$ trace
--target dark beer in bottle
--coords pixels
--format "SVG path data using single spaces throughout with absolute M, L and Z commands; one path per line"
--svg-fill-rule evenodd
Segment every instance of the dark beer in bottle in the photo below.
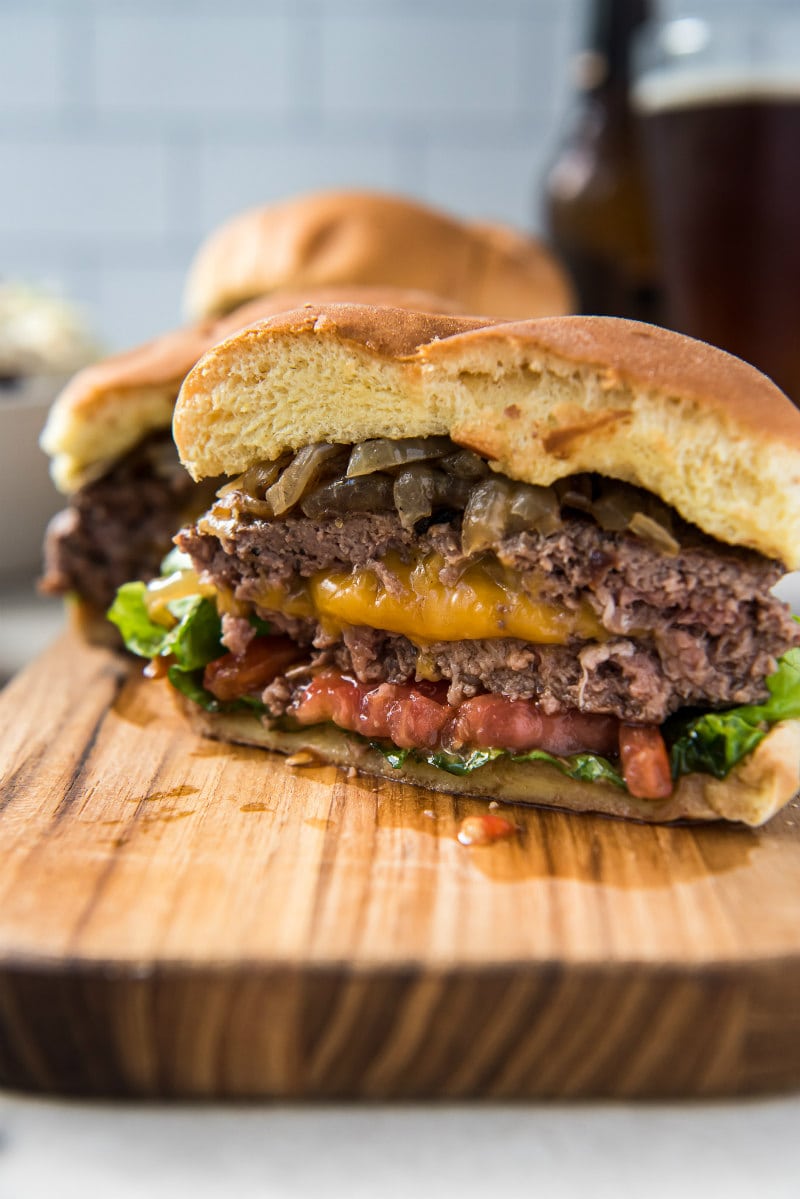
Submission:
M 568 267 L 577 286 L 581 312 L 621 316 L 655 322 L 660 322 L 660 289 L 635 119 L 630 104 L 632 37 L 651 15 L 648 0 L 595 0 L 589 5 L 587 46 L 576 61 L 579 93 L 573 128 L 548 173 L 545 183 L 546 220 L 550 239 Z

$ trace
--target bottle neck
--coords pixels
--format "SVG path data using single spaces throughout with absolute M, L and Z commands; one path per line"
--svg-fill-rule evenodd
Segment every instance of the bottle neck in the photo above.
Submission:
M 586 67 L 582 90 L 590 94 L 619 99 L 626 104 L 631 76 L 631 46 L 634 34 L 650 18 L 652 5 L 648 0 L 590 0 L 587 16 L 585 47 L 583 58 Z

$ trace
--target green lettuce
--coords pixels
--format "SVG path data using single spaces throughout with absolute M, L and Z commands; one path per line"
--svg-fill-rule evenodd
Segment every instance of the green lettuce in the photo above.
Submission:
M 226 652 L 221 643 L 221 623 L 213 600 L 200 596 L 190 596 L 170 601 L 166 606 L 175 623 L 170 629 L 152 620 L 145 601 L 147 586 L 141 582 L 130 582 L 120 587 L 108 615 L 109 620 L 118 627 L 127 648 L 139 656 L 151 659 L 158 657 L 172 657 L 182 670 L 191 671 L 203 666 Z
M 584 753 L 560 757 L 541 750 L 532 750 L 522 755 L 496 748 L 467 750 L 462 753 L 438 751 L 428 753 L 406 749 L 400 749 L 387 742 L 371 741 L 370 747 L 379 751 L 394 768 L 400 768 L 409 756 L 416 760 L 458 776 L 465 776 L 498 759 L 504 757 L 516 763 L 538 761 L 543 761 L 553 766 L 568 777 L 583 781 L 605 781 L 624 788 L 624 780 L 607 760 L 596 754 Z
M 166 608 L 175 623 L 169 628 L 151 619 L 146 600 L 147 593 L 175 575 L 192 569 L 191 559 L 176 548 L 162 561 L 160 578 L 149 584 L 130 582 L 119 588 L 114 603 L 106 615 L 119 629 L 127 648 L 136 655 L 149 659 L 160 657 L 172 659 L 166 676 L 173 687 L 199 706 L 210 712 L 252 710 L 261 713 L 269 711 L 265 705 L 254 697 L 243 697 L 235 701 L 221 702 L 203 686 L 204 667 L 227 652 L 221 640 L 221 622 L 214 600 L 197 594 L 168 601 Z M 271 625 L 253 614 L 248 618 L 259 636 L 271 633 Z
M 222 705 L 202 686 L 203 670 L 207 664 L 226 652 L 221 640 L 221 623 L 214 601 L 200 595 L 189 595 L 167 602 L 166 608 L 174 623 L 169 627 L 152 620 L 146 601 L 149 586 L 142 582 L 129 582 L 119 588 L 115 600 L 108 612 L 108 619 L 118 627 L 127 648 L 136 655 L 150 659 L 159 657 L 172 659 L 167 676 L 173 687 L 209 711 L 221 710 Z M 156 586 L 191 568 L 191 560 L 178 549 L 173 549 L 162 562 L 160 579 L 149 587 Z
M 742 706 L 725 711 L 700 714 L 679 714 L 668 721 L 664 731 L 669 745 L 673 777 L 695 772 L 708 773 L 721 780 L 745 757 L 754 750 L 767 733 L 770 726 L 783 720 L 800 718 L 800 647 L 787 652 L 779 661 L 776 671 L 765 680 L 770 696 L 764 704 Z

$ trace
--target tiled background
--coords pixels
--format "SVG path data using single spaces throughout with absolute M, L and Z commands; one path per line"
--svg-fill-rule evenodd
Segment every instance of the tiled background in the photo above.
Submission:
M 502 218 L 530 227 L 537 219 L 534 195 L 566 97 L 565 68 L 581 0 L 196 0 L 0 0 L 0 275 L 48 281 L 83 302 L 107 345 L 129 344 L 179 320 L 181 285 L 190 256 L 205 232 L 237 209 L 322 185 L 353 184 L 400 190 L 465 213 Z
M 566 62 L 577 38 L 583 0 L 0 0 L 0 275 L 47 282 L 82 302 L 106 345 L 119 348 L 174 324 L 180 319 L 180 294 L 187 263 L 203 235 L 223 218 L 243 207 L 324 185 L 361 185 L 400 190 L 468 215 L 494 217 L 537 228 L 537 186 L 564 122 L 569 90 Z

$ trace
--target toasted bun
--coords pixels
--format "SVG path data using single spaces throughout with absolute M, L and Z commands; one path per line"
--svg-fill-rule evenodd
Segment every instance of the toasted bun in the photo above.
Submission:
M 207 354 L 186 379 L 175 411 L 174 434 L 181 458 L 194 477 L 239 473 L 259 461 L 319 440 L 348 443 L 370 438 L 445 434 L 487 456 L 498 470 L 517 480 L 545 485 L 576 472 L 593 471 L 641 486 L 661 497 L 684 517 L 723 542 L 750 547 L 795 569 L 800 565 L 800 413 L 775 385 L 753 368 L 720 350 L 660 328 L 614 318 L 568 317 L 509 324 L 416 314 L 351 305 L 330 305 L 286 313 L 242 331 Z
M 250 298 L 280 289 L 350 283 L 420 288 L 454 298 L 468 311 L 511 319 L 568 313 L 575 309 L 571 284 L 553 256 L 538 241 L 500 225 L 466 223 L 427 206 L 400 197 L 360 191 L 321 191 L 240 214 L 216 230 L 199 249 L 189 273 L 184 302 L 191 317 L 221 314 Z
M 109 466 L 152 431 L 169 428 L 177 395 L 184 377 L 201 356 L 217 342 L 257 320 L 309 302 L 324 303 L 338 300 L 369 304 L 389 304 L 413 310 L 447 313 L 461 311 L 454 301 L 423 291 L 353 285 L 279 292 L 244 305 L 222 319 L 206 320 L 168 333 L 131 350 L 113 355 L 78 372 L 56 399 L 41 438 L 42 449 L 52 457 L 51 474 L 60 491 L 68 494 L 105 473 Z
M 184 698 L 176 696 L 194 728 L 204 736 L 274 750 L 284 754 L 311 753 L 317 760 L 343 767 L 352 767 L 365 774 L 413 783 L 437 791 L 519 803 L 528 803 L 574 811 L 587 811 L 657 823 L 683 819 L 705 821 L 724 819 L 756 826 L 763 824 L 793 797 L 800 786 L 800 721 L 788 721 L 774 726 L 757 748 L 722 781 L 705 774 L 684 775 L 667 800 L 640 800 L 610 783 L 573 781 L 545 762 L 517 763 L 499 758 L 467 776 L 456 776 L 408 758 L 401 768 L 393 768 L 379 751 L 330 725 L 314 726 L 291 733 L 269 727 L 252 714 L 210 714 Z

